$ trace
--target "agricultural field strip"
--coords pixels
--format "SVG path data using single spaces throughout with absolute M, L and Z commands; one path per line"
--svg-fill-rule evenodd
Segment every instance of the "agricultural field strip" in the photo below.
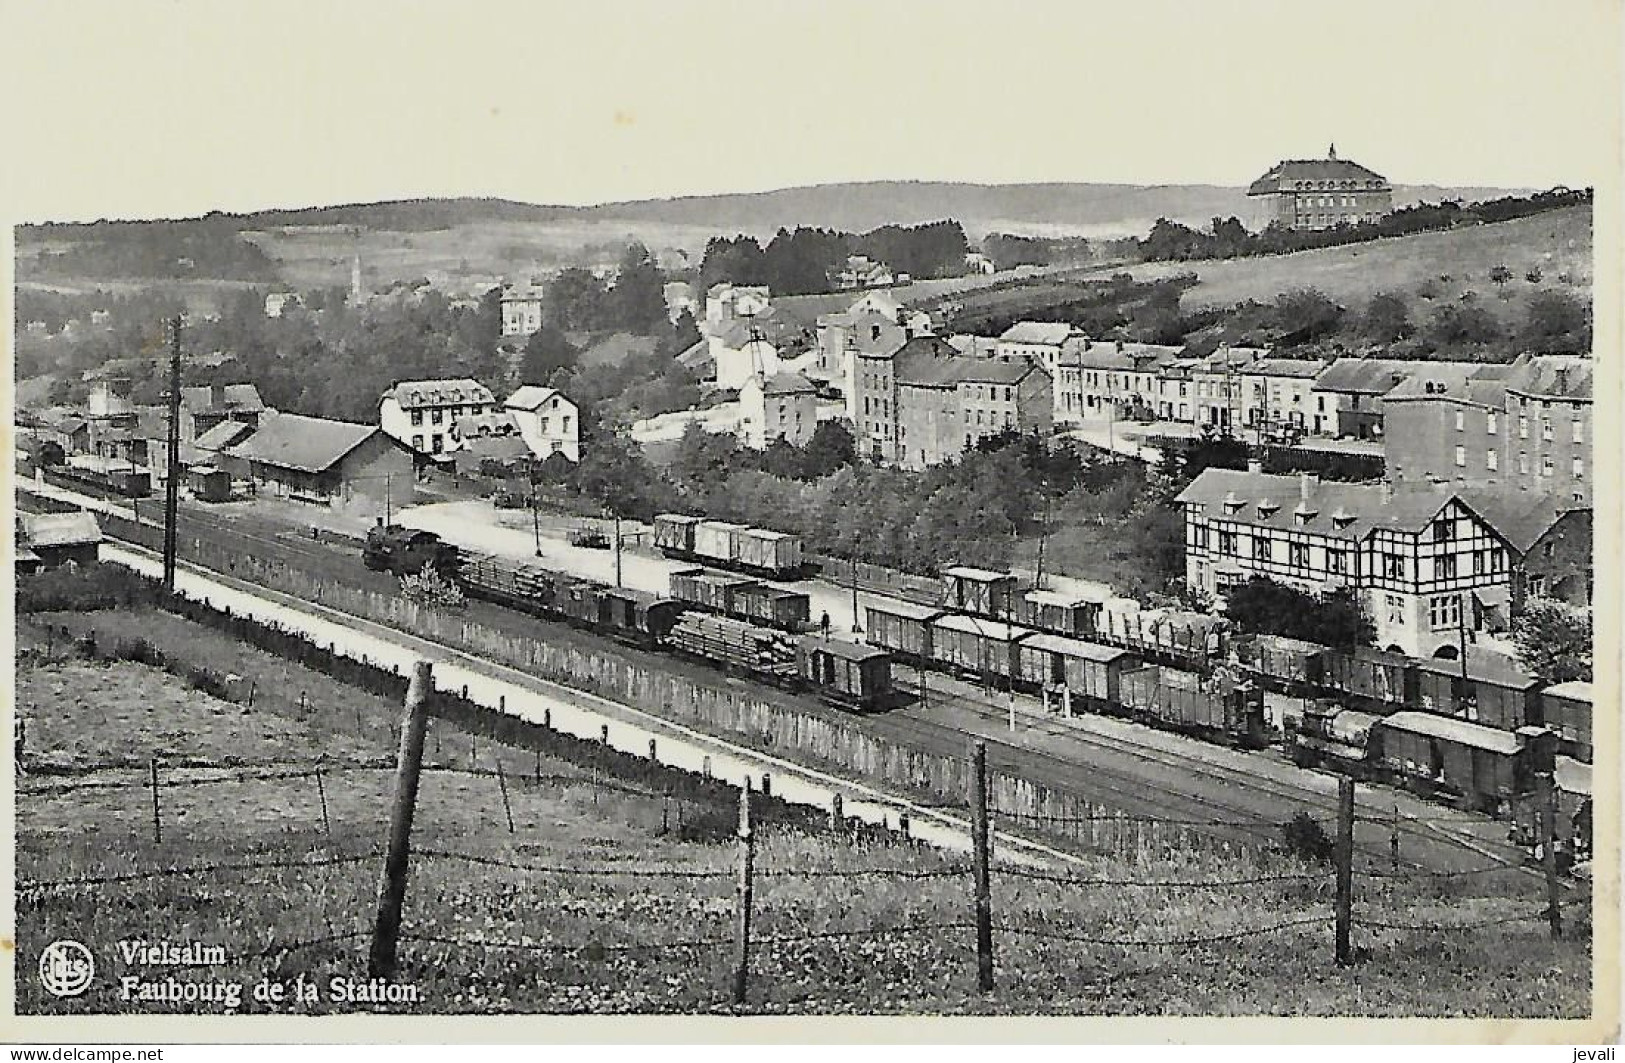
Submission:
M 1268 785 L 1260 776 L 1231 769 L 1197 767 L 1198 761 L 1151 745 L 1074 728 L 1063 728 L 1047 725 L 1044 732 L 1108 752 L 1121 753 L 1242 788 L 1265 792 L 1320 808 L 1328 799 L 1317 800 L 1313 790 L 1288 784 Z M 244 531 L 234 523 L 216 515 L 190 514 L 186 516 L 220 535 L 258 542 L 319 562 L 331 562 L 337 549 L 328 542 L 308 546 L 298 535 L 268 537 Z M 1512 866 L 1505 857 L 1476 845 L 1459 834 L 1430 825 L 1429 836 L 1402 819 L 1402 832 L 1418 840 L 1436 844 L 1441 838 L 1497 862 Z M 1226 804 L 1185 791 L 1164 787 L 1164 792 L 1179 801 L 1243 815 L 1258 821 L 1256 826 L 1230 824 L 1254 836 L 1268 826 L 1258 812 Z M 1129 782 L 1131 787 L 1110 787 L 1114 794 L 1131 796 L 1136 804 L 1151 804 L 1144 792 L 1145 776 L 1110 769 L 1097 762 L 1090 765 L 1092 783 L 1101 772 Z M 1165 801 L 1155 803 L 1173 813 L 1168 819 L 1189 819 L 1189 812 Z M 1004 715 L 996 709 L 977 709 L 974 714 L 991 720 Z M 971 708 L 976 702 L 943 690 L 938 696 L 952 698 Z M 59 491 L 61 495 L 74 500 L 73 492 Z M 117 507 L 104 502 L 107 509 L 117 512 Z M 917 726 L 914 734 L 923 736 Z M 960 740 L 965 736 L 952 732 Z
M 720 752 L 746 766 L 745 777 L 751 764 L 783 771 L 774 780 L 792 779 L 817 792 L 819 807 L 827 806 L 827 795 L 840 792 L 861 794 L 860 800 L 846 803 L 848 815 L 909 813 L 927 831 L 934 822 L 946 840 L 968 845 L 970 824 L 966 820 L 908 799 L 889 795 L 867 784 L 857 783 L 716 738 L 683 725 L 601 697 L 534 677 L 514 668 L 483 660 L 470 654 L 357 617 L 305 602 L 184 562 L 180 566 L 204 586 L 313 622 L 339 626 L 359 637 L 400 652 L 419 654 L 429 647 L 436 662 L 480 679 L 502 682 L 533 698 L 539 691 L 558 708 L 566 708 L 638 724 L 690 743 L 692 750 Z M 1003 854 L 1004 858 L 1078 863 L 1080 858 L 1032 840 L 1003 832 L 999 834 L 1016 852 Z M 109 560 L 152 574 L 158 559 L 143 548 L 115 548 Z M 450 689 L 460 676 L 438 674 L 437 686 Z M 776 797 L 797 800 L 776 785 Z M 714 773 L 721 779 L 726 768 L 725 763 Z M 576 736 L 595 741 L 596 734 Z M 589 703 L 593 708 L 581 710 L 580 703 Z

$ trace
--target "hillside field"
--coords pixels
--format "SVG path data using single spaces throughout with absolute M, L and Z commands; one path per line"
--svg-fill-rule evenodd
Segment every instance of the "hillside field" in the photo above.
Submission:
M 1352 309 L 1359 309 L 1378 291 L 1394 291 L 1410 296 L 1413 306 L 1420 304 L 1416 289 L 1429 278 L 1439 282 L 1435 306 L 1453 300 L 1469 289 L 1501 316 L 1518 315 L 1530 294 L 1543 288 L 1566 290 L 1589 300 L 1592 281 L 1592 211 L 1586 207 L 1572 207 L 1509 221 L 1275 256 L 1186 262 L 1163 262 L 1126 267 L 1139 280 L 1193 272 L 1201 282 L 1183 293 L 1182 308 L 1223 307 L 1251 299 L 1267 303 L 1284 291 L 1311 287 Z M 1505 264 L 1514 275 L 1501 294 L 1488 276 L 1492 267 Z M 1538 284 L 1529 283 L 1524 276 L 1534 266 L 1543 274 Z
M 327 998 L 330 977 L 362 979 L 389 788 L 391 704 L 167 614 L 128 611 L 40 617 L 97 635 L 100 646 L 138 635 L 168 653 L 261 684 L 254 708 L 214 698 L 151 666 L 88 659 L 26 618 L 20 623 L 16 692 L 28 726 L 29 770 L 18 782 L 19 954 L 31 958 L 58 936 L 83 937 L 108 975 L 82 998 L 52 998 L 30 977 L 18 981 L 23 1012 L 224 1012 L 224 1004 L 160 1005 L 119 1000 L 117 975 L 165 975 L 119 962 L 114 942 L 128 938 L 192 940 L 227 948 L 225 965 L 173 972 L 179 981 L 315 981 L 324 998 L 306 1007 L 240 1001 L 239 1012 L 385 1010 L 466 1013 L 728 1012 L 736 851 L 727 804 L 685 806 L 621 781 L 472 737 L 436 721 L 428 745 L 404 924 L 401 984 L 415 987 L 416 1003 L 346 1005 Z M 1100 857 L 1046 871 L 1003 869 L 994 875 L 997 990 L 976 993 L 969 879 L 963 858 L 893 838 L 861 840 L 770 825 L 758 831 L 749 1012 L 1110 1015 L 1434 1015 L 1579 1016 L 1589 1013 L 1589 922 L 1571 916 L 1575 940 L 1549 941 L 1526 876 L 1501 874 L 1448 881 L 1358 879 L 1361 963 L 1345 969 L 1330 962 L 1330 869 L 1277 854 L 1229 858 L 1172 853 L 1131 864 Z M 153 841 L 147 760 L 161 761 L 164 839 Z M 308 774 L 275 776 L 268 766 L 306 767 L 325 761 L 325 790 Z M 505 762 L 514 828 L 509 832 L 494 764 Z M 98 886 L 26 887 L 26 883 L 105 877 Z

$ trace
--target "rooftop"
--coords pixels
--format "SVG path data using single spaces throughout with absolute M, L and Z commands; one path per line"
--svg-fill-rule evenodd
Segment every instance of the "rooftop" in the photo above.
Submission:
M 798 373 L 775 373 L 764 380 L 762 388 L 764 395 L 786 395 L 804 393 L 816 393 L 817 389 L 807 378 Z
M 102 542 L 102 534 L 94 515 L 84 509 L 72 512 L 55 514 L 21 514 L 26 545 L 31 548 L 71 546 Z
M 1414 711 L 1402 711 L 1386 717 L 1384 721 L 1385 728 L 1438 738 L 1501 754 L 1510 755 L 1519 751 L 1521 744 L 1514 734 L 1461 719 Z
M 196 438 L 193 445 L 200 451 L 221 450 L 241 440 L 255 431 L 253 427 L 238 421 L 226 420 L 214 426 Z
M 504 402 L 505 408 L 532 411 L 538 409 L 555 395 L 565 402 L 569 402 L 568 398 L 554 388 L 527 384 L 515 390 Z
M 1252 526 L 1307 530 L 1359 542 L 1380 528 L 1420 533 L 1459 491 L 1447 485 L 1373 485 L 1319 480 L 1304 474 L 1271 474 L 1208 467 L 1176 497 L 1177 502 L 1203 504 L 1210 519 Z
M 282 413 L 264 420 L 254 436 L 227 449 L 232 456 L 277 467 L 315 473 L 328 470 L 380 430 L 377 426 Z
M 1282 160 L 1249 186 L 1247 195 L 1263 195 L 1296 189 L 1301 185 L 1306 185 L 1305 190 L 1324 189 L 1328 190 L 1345 189 L 1380 191 L 1392 190 L 1385 177 L 1363 166 L 1349 160 L 1337 158 L 1334 146 L 1326 158 Z
M 256 386 L 248 383 L 215 386 L 181 387 L 182 402 L 193 412 L 222 412 L 227 411 L 260 412 L 265 408 Z
M 1592 396 L 1594 365 L 1590 358 L 1581 356 L 1544 355 L 1520 358 L 1511 369 L 1506 382 L 1507 389 L 1526 395 L 1553 398 L 1590 400 Z
M 1580 510 L 1590 512 L 1590 507 L 1577 504 L 1543 492 L 1503 487 L 1465 487 L 1460 489 L 1461 498 L 1520 553 L 1525 553 L 1569 512 Z
M 1011 326 L 998 338 L 1002 342 L 1050 345 L 1058 346 L 1076 331 L 1073 325 L 1065 323 L 1022 321 Z
M 1361 358 L 1338 358 L 1318 375 L 1314 384 L 1315 390 L 1384 395 L 1415 372 L 1428 368 L 1436 363 L 1408 360 Z
M 384 395 L 393 398 L 404 409 L 424 408 L 433 406 L 490 403 L 495 400 L 489 388 L 469 377 L 456 379 L 415 381 L 398 383 Z

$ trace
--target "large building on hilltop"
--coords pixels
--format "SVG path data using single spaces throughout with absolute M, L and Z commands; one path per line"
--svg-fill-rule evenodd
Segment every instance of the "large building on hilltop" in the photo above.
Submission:
M 1351 160 L 1337 158 L 1334 144 L 1325 159 L 1283 160 L 1249 186 L 1247 194 L 1254 204 L 1251 227 L 1260 231 L 1274 224 L 1290 230 L 1319 230 L 1376 221 L 1393 210 L 1392 187 L 1385 177 Z

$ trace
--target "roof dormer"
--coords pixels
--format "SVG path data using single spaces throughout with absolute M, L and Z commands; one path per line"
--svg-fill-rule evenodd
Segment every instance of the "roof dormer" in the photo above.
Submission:
M 1271 500 L 1267 499 L 1258 501 L 1257 510 L 1260 517 L 1267 519 L 1273 516 L 1280 508 L 1278 504 Z

